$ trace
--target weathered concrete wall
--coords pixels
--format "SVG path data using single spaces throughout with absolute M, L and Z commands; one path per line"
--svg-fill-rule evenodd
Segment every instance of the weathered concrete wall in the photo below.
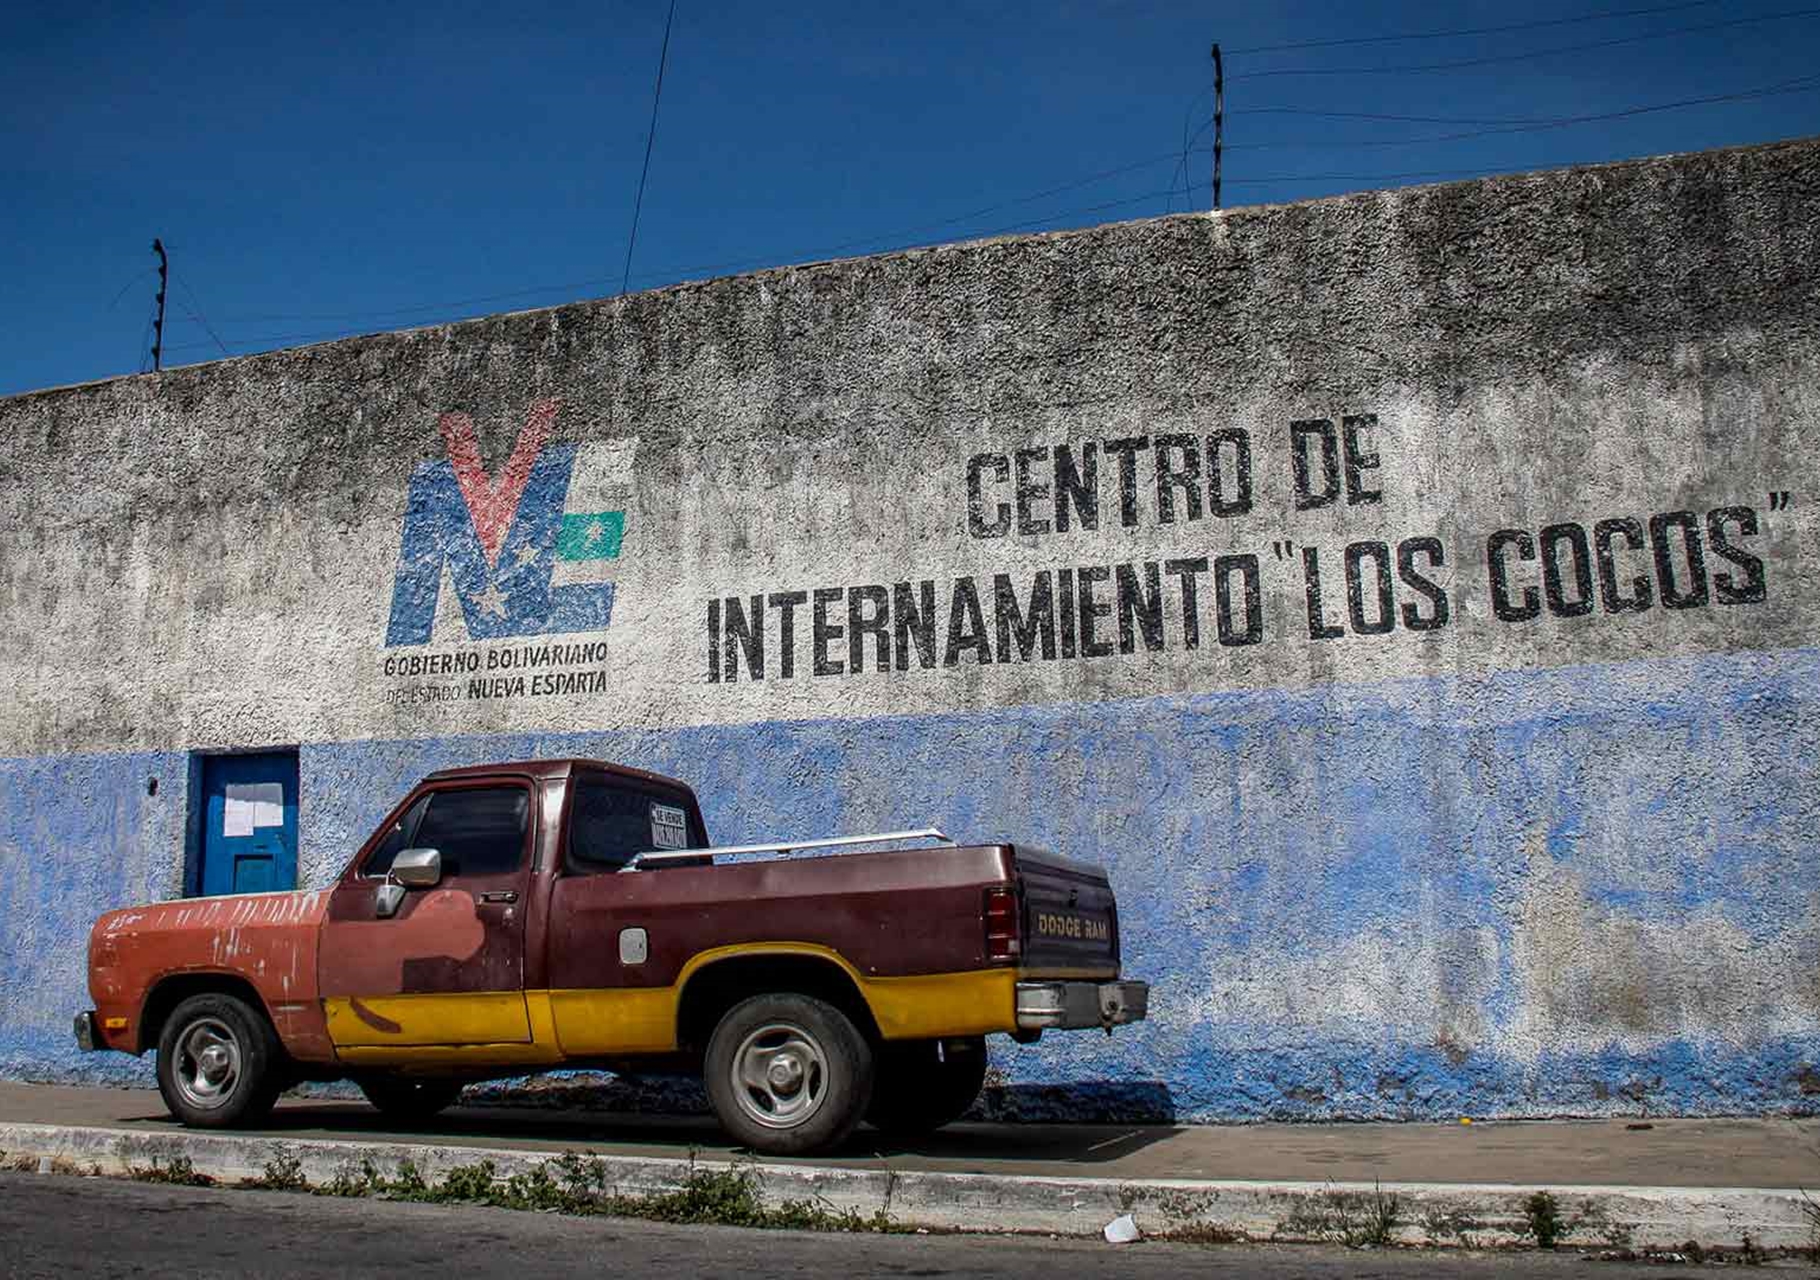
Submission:
M 43 1076 L 98 1071 L 66 1047 L 88 921 L 101 909 L 181 886 L 190 751 L 300 743 L 304 881 L 322 884 L 412 778 L 447 763 L 569 751 L 630 761 L 693 781 L 719 838 L 937 824 L 960 836 L 1023 838 L 1108 862 L 1120 889 L 1129 968 L 1156 980 L 1153 1023 L 1113 1040 L 1058 1036 L 1000 1062 L 1031 1083 L 1110 1079 L 1189 1118 L 1793 1110 L 1820 1095 L 1820 800 L 1816 793 L 1815 519 L 1805 473 L 1820 431 L 1820 143 L 1800 143 L 991 242 L 787 270 L 0 401 L 0 666 L 16 696 L 0 713 L 0 1069 Z

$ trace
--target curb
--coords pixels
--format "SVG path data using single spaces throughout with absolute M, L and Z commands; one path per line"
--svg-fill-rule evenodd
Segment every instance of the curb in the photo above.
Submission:
M 1112 1218 L 1130 1212 L 1145 1236 L 1328 1243 L 1349 1239 L 1394 1204 L 1386 1243 L 1437 1246 L 1511 1245 L 1527 1242 L 1525 1200 L 1538 1189 L 1504 1184 L 1293 1182 L 1164 1179 L 1128 1180 L 743 1163 L 767 1203 L 808 1199 L 833 1212 L 886 1213 L 895 1224 L 948 1231 L 1097 1235 Z M 269 1161 L 294 1158 L 311 1184 L 321 1185 L 365 1160 L 388 1172 L 407 1158 L 433 1183 L 457 1167 L 489 1159 L 502 1177 L 529 1172 L 562 1152 L 394 1142 L 375 1143 L 182 1131 L 145 1136 L 110 1128 L 0 1123 L 0 1160 L 117 1177 L 186 1156 L 197 1172 L 228 1182 L 260 1177 Z M 1550 1189 L 1560 1204 L 1563 1246 L 1601 1249 L 1675 1249 L 1690 1241 L 1714 1248 L 1804 1249 L 1820 1243 L 1810 1203 L 1796 1189 L 1563 1186 Z M 693 1167 L 729 1161 L 598 1155 L 609 1193 L 638 1196 L 674 1191 Z

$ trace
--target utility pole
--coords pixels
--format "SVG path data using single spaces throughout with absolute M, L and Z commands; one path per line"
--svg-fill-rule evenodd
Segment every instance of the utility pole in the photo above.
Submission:
M 1215 212 L 1221 208 L 1223 132 L 1223 62 L 1219 42 L 1214 42 L 1211 50 L 1214 72 L 1214 137 L 1212 157 L 1212 207 Z
M 155 238 L 152 246 L 159 258 L 159 289 L 156 297 L 157 309 L 154 342 L 152 350 L 153 372 L 159 371 L 161 367 L 162 333 L 164 325 L 168 276 L 168 259 L 160 238 Z

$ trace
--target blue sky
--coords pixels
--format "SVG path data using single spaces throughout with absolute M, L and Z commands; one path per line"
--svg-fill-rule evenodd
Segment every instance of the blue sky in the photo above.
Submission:
M 1307 0 L 1278 4 L 1105 3 L 789 4 L 679 0 L 632 272 L 633 290 L 742 270 L 1008 231 L 1086 225 L 1207 205 L 1208 134 L 1196 141 L 1185 191 L 1176 169 L 1183 136 L 1211 115 L 1209 44 L 1217 38 L 1227 53 L 1226 205 L 1276 202 L 1418 181 L 1820 134 L 1820 10 L 1789 0 L 1654 4 L 1647 0 L 1544 0 L 1539 6 Z M 146 358 L 156 235 L 172 253 L 166 367 L 330 338 L 608 295 L 620 285 L 668 0 L 559 4 L 94 5 L 11 1 L 0 15 L 0 335 L 0 395 L 139 371 Z M 1554 128 L 1488 133 L 1500 123 L 1598 115 L 1773 88 L 1779 92 Z M 1263 46 L 1522 24 L 1528 29 L 1268 51 Z M 1417 116 L 1430 120 L 1367 120 L 1314 112 Z

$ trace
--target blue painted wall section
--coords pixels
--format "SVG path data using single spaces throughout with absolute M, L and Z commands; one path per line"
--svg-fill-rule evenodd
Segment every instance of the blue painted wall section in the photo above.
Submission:
M 1820 1101 L 1820 800 L 1811 784 L 1820 760 L 1820 651 L 1799 650 L 1318 688 L 869 719 L 303 746 L 302 883 L 323 884 L 409 784 L 434 767 L 539 755 L 588 754 L 676 774 L 699 788 L 715 838 L 860 831 L 932 822 L 963 838 L 1012 838 L 1107 862 L 1119 892 L 1128 970 L 1156 980 L 1152 1022 L 1114 1037 L 1053 1036 L 1034 1048 L 995 1047 L 996 1061 L 1022 1083 L 1088 1082 L 1077 1102 L 1137 1089 L 1180 1120 L 1812 1111 Z M 69 1046 L 69 1015 L 83 1006 L 82 941 L 97 910 L 171 892 L 182 862 L 185 757 L 153 753 L 0 763 L 0 915 L 10 931 L 0 970 L 0 1069 L 13 1076 L 111 1080 L 144 1073 L 117 1056 L 81 1057 Z
M 99 913 L 119 906 L 177 896 L 182 890 L 190 769 L 185 753 L 149 752 L 0 761 L 0 914 L 6 940 L 0 948 L 0 1076 L 25 1079 L 66 1078 L 151 1084 L 150 1066 L 116 1054 L 82 1055 L 74 1050 L 71 1027 L 74 1014 L 87 1006 L 86 955 L 88 928 Z M 158 782 L 156 795 L 147 794 L 153 778 Z

